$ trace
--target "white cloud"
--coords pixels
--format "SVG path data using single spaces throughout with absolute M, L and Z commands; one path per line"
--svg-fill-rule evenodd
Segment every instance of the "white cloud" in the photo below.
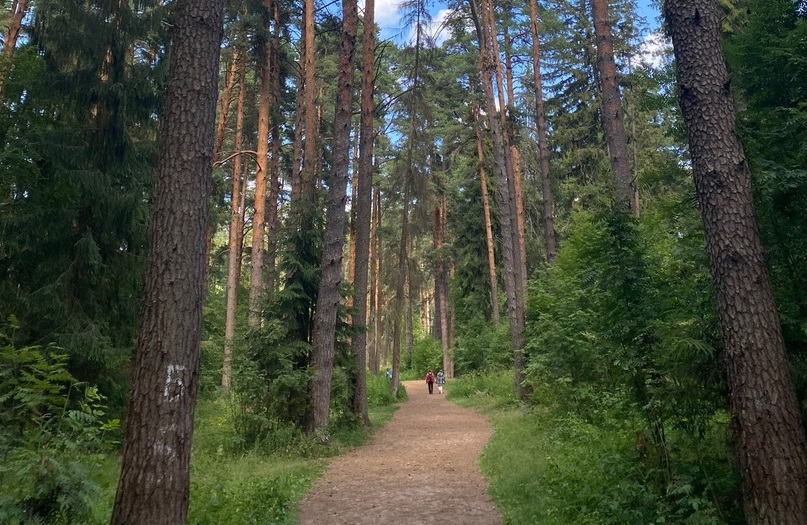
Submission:
M 380 27 L 384 35 L 388 35 L 391 33 L 397 32 L 400 25 L 400 15 L 398 11 L 398 6 L 401 0 L 376 0 L 374 16 L 376 24 Z M 359 0 L 359 8 L 363 13 L 364 7 L 364 0 Z
M 667 62 L 672 57 L 672 45 L 669 39 L 660 31 L 655 31 L 645 37 L 639 47 L 639 50 L 636 58 L 642 66 L 652 68 L 659 68 Z

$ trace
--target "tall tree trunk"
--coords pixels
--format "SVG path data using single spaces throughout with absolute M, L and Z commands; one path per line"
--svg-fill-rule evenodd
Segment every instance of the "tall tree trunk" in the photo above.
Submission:
M 597 50 L 597 67 L 599 72 L 602 97 L 601 117 L 616 188 L 616 202 L 618 209 L 635 216 L 637 211 L 634 206 L 634 183 L 629 163 L 626 133 L 624 127 L 622 103 L 618 85 L 611 27 L 608 10 L 608 0 L 591 0 Z
M 391 388 L 392 396 L 397 397 L 400 380 L 401 329 L 401 318 L 403 314 L 406 277 L 406 268 L 408 256 L 410 188 L 411 173 L 406 173 L 404 181 L 403 206 L 401 222 L 401 235 L 399 244 L 398 265 L 398 271 L 396 277 L 395 300 L 393 311 L 392 358 L 392 368 L 393 374 Z
M 498 325 L 499 321 L 499 316 L 498 285 L 495 258 L 495 245 L 493 237 L 489 194 L 487 184 L 487 177 L 484 162 L 484 151 L 482 137 L 479 122 L 479 111 L 476 107 L 474 111 L 475 123 L 474 127 L 475 131 L 477 147 L 478 166 L 480 175 L 484 221 L 485 225 L 488 269 L 489 273 L 491 304 L 491 318 L 494 324 Z
M 342 266 L 345 237 L 345 212 L 350 153 L 350 142 L 352 118 L 353 85 L 353 68 L 358 20 L 357 0 L 342 0 L 343 15 L 342 33 L 338 63 L 338 73 L 333 144 L 334 163 L 329 182 L 329 188 L 319 290 L 315 315 L 313 345 L 311 363 L 313 371 L 310 387 L 312 409 L 306 428 L 309 434 L 325 431 L 328 425 L 335 342 L 335 332 L 342 277 Z
M 365 426 L 369 426 L 368 406 L 366 380 L 367 358 L 367 310 L 368 266 L 372 264 L 371 249 L 371 220 L 373 201 L 373 155 L 375 132 L 374 128 L 375 48 L 374 0 L 365 0 L 363 24 L 360 135 L 357 171 L 357 186 L 354 199 L 355 211 L 355 238 L 354 315 L 353 319 L 354 335 L 352 340 L 353 350 L 356 357 L 357 378 L 357 387 L 354 393 L 353 407 Z
M 319 133 L 318 118 L 318 110 L 316 102 L 315 57 L 316 50 L 315 43 L 315 0 L 303 0 L 303 53 L 302 57 L 304 122 L 303 153 L 299 196 L 301 201 L 300 206 L 296 207 L 298 213 L 303 214 L 299 217 L 301 229 L 306 230 L 310 228 L 312 221 L 310 214 L 314 213 L 314 197 L 316 188 L 317 160 L 317 137 Z
M 667 0 L 663 9 L 671 32 L 676 60 L 679 99 L 688 134 L 697 197 L 701 208 L 727 366 L 731 401 L 732 425 L 737 446 L 743 480 L 745 518 L 749 524 L 807 524 L 807 459 L 805 434 L 795 393 L 754 213 L 749 169 L 736 129 L 735 114 L 729 87 L 730 82 L 720 48 L 720 16 L 716 4 L 709 0 Z
M 233 88 L 237 80 L 238 68 L 241 60 L 238 47 L 237 45 L 233 47 L 233 51 L 227 71 L 224 86 L 219 101 L 218 121 L 216 128 L 216 134 L 214 152 L 214 164 L 221 160 L 221 154 L 223 146 L 231 102 Z
M 535 88 L 536 114 L 536 122 L 541 166 L 541 179 L 543 207 L 543 218 L 545 233 L 546 258 L 548 263 L 552 264 L 556 258 L 557 250 L 556 232 L 554 226 L 554 210 L 549 158 L 549 150 L 547 138 L 547 131 L 544 106 L 540 57 L 540 48 L 537 6 L 537 0 L 530 0 L 530 27 L 533 41 L 532 54 L 533 73 Z
M 480 68 L 491 130 L 497 195 L 499 201 L 502 242 L 502 252 L 505 269 L 504 278 L 507 299 L 511 341 L 514 357 L 514 387 L 516 395 L 520 398 L 524 398 L 524 311 L 523 290 L 521 286 L 519 245 L 516 234 L 517 224 L 515 205 L 513 201 L 515 192 L 512 177 L 508 177 L 508 150 L 502 120 L 498 114 L 496 102 L 493 91 L 497 58 L 493 54 L 490 25 L 480 21 L 487 20 L 487 16 L 478 17 L 475 0 L 469 1 L 480 44 Z M 486 9 L 491 9 L 489 2 L 482 2 L 487 5 Z
M 174 5 L 171 28 L 172 40 L 168 79 L 161 115 L 157 174 L 154 191 L 155 202 L 151 230 L 143 316 L 137 345 L 121 472 L 111 521 L 113 525 L 135 524 L 170 525 L 186 522 L 188 508 L 190 457 L 199 360 L 206 261 L 204 253 L 211 180 L 220 49 L 223 23 L 224 0 L 179 0 Z
M 268 31 L 271 17 L 271 0 L 262 0 L 262 18 L 267 31 L 261 40 L 260 61 L 260 82 L 258 111 L 257 162 L 252 231 L 249 308 L 248 323 L 251 328 L 259 328 L 261 321 L 261 312 L 266 296 L 266 288 L 264 276 L 264 250 L 266 218 L 266 203 L 268 168 L 270 105 L 271 85 L 270 66 L 271 44 Z
M 516 233 L 519 246 L 520 258 L 521 287 L 523 288 L 524 301 L 526 302 L 527 270 L 524 203 L 522 185 L 522 169 L 520 153 L 518 145 L 515 114 L 516 114 L 513 71 L 511 52 L 511 43 L 506 22 L 503 29 L 507 86 L 507 111 L 511 117 L 506 119 L 506 125 L 505 130 L 510 148 L 510 154 L 512 162 L 512 172 L 514 192 L 514 200 L 516 207 L 517 226 Z M 497 61 L 500 70 L 501 62 Z
M 23 20 L 27 11 L 29 0 L 13 0 L 10 9 L 10 16 L 8 24 L 6 28 L 3 44 L 3 51 L 0 57 L 0 101 L 3 101 L 4 89 L 10 69 L 12 60 L 21 28 Z
M 380 279 L 382 267 L 381 250 L 381 242 L 379 234 L 381 222 L 380 191 L 376 190 L 373 195 L 373 209 L 371 219 L 370 246 L 370 304 L 371 334 L 372 340 L 370 346 L 370 371 L 376 375 L 380 372 L 381 358 L 381 288 Z
M 244 118 L 245 94 L 246 62 L 242 57 L 237 63 L 239 92 L 238 92 L 235 138 L 235 156 L 233 160 L 232 175 L 231 216 L 229 229 L 228 248 L 228 268 L 226 290 L 225 336 L 221 385 L 223 389 L 228 390 L 231 385 L 232 357 L 236 321 L 237 301 L 240 278 L 240 263 L 242 244 L 244 198 L 242 192 L 242 183 L 241 179 L 242 165 L 243 122 Z
M 276 267 L 278 238 L 278 212 L 280 185 L 279 175 L 280 171 L 280 132 L 282 119 L 280 103 L 282 81 L 281 62 L 281 41 L 280 37 L 281 25 L 280 4 L 279 0 L 271 0 L 271 7 L 274 30 L 272 37 L 269 62 L 271 87 L 270 96 L 270 103 L 271 107 L 270 120 L 271 150 L 269 172 L 269 194 L 267 227 L 268 231 L 266 275 L 268 281 L 265 287 L 270 302 L 274 297 L 277 277 Z

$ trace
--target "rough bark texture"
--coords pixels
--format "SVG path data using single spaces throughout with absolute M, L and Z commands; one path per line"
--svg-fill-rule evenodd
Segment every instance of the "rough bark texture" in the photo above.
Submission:
M 608 11 L 608 0 L 591 0 L 597 50 L 597 65 L 600 76 L 602 99 L 601 117 L 616 187 L 616 201 L 618 208 L 635 216 L 634 201 L 634 182 L 629 163 L 626 132 L 624 128 L 622 104 L 618 85 L 611 26 Z
M 236 155 L 233 160 L 232 175 L 231 215 L 228 238 L 228 268 L 226 288 L 225 341 L 223 357 L 221 387 L 226 390 L 230 388 L 231 382 L 233 342 L 235 333 L 237 301 L 240 278 L 240 261 L 242 248 L 243 216 L 244 199 L 241 191 L 242 185 L 241 177 L 242 167 L 241 153 L 243 138 L 243 123 L 244 117 L 246 62 L 242 58 L 237 65 L 239 76 L 238 80 L 239 88 L 237 107 L 235 138 L 235 151 Z
M 356 0 L 342 0 L 343 19 L 339 58 L 333 145 L 334 166 L 330 176 L 322 259 L 321 264 L 321 276 L 314 323 L 313 347 L 311 361 L 313 372 L 310 389 L 312 407 L 307 426 L 308 434 L 326 430 L 329 420 L 330 399 L 335 343 L 335 330 L 342 277 L 342 267 L 345 238 L 345 212 L 350 152 L 350 141 L 352 118 L 352 105 L 354 88 L 353 63 L 358 22 L 358 9 Z
M 268 174 L 268 168 L 270 105 L 271 86 L 270 65 L 271 41 L 268 37 L 264 37 L 261 42 L 260 59 L 260 82 L 258 108 L 257 160 L 252 231 L 249 308 L 248 323 L 251 328 L 257 328 L 261 322 L 261 311 L 265 300 L 264 257 L 265 250 L 264 246 L 266 227 L 266 201 Z M 265 26 L 268 30 L 271 10 L 270 0 L 262 0 L 262 15 Z
M 204 249 L 211 181 L 219 59 L 223 20 L 223 0 L 178 0 L 174 5 L 168 83 L 161 115 L 159 158 L 154 191 L 155 198 L 142 324 L 137 346 L 121 473 L 111 522 L 115 525 L 175 525 L 186 521 L 189 497 L 189 469 L 195 397 L 196 398 L 205 268 Z
M 371 223 L 373 200 L 372 190 L 373 176 L 374 123 L 375 47 L 374 0 L 365 0 L 363 24 L 361 95 L 360 136 L 357 176 L 357 187 L 353 202 L 355 210 L 355 252 L 353 337 L 352 344 L 356 360 L 356 377 L 357 387 L 354 392 L 353 407 L 365 426 L 370 426 L 368 408 L 366 379 L 367 361 L 367 306 L 368 272 L 370 263 Z
M 554 210 L 549 160 L 549 152 L 543 96 L 542 79 L 540 61 L 540 50 L 539 31 L 537 11 L 537 0 L 530 0 L 530 25 L 533 43 L 532 50 L 533 73 L 535 88 L 536 112 L 536 122 L 540 157 L 541 167 L 541 179 L 543 206 L 543 215 L 545 234 L 546 257 L 549 264 L 553 263 L 557 254 L 557 247 L 556 234 L 554 226 Z
M 766 263 L 755 220 L 749 171 L 741 144 L 735 130 L 735 115 L 729 88 L 730 84 L 720 47 L 720 16 L 712 0 L 667 0 L 665 14 L 673 39 L 681 108 L 687 126 L 695 185 L 703 219 L 711 270 L 714 282 L 731 397 L 732 422 L 743 478 L 745 518 L 749 524 L 807 524 L 807 458 L 805 454 L 805 437 L 767 272 Z

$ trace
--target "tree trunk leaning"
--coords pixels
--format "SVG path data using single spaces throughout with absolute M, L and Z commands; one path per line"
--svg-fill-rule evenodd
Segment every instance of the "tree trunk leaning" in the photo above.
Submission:
M 224 0 L 181 0 L 174 3 L 171 30 L 173 34 L 167 86 L 160 118 L 158 164 L 154 190 L 154 205 L 143 314 L 136 352 L 121 471 L 111 522 L 115 525 L 174 525 L 186 522 L 189 499 L 190 457 L 198 372 L 206 264 L 204 254 L 212 176 L 216 105 L 224 5 Z
M 701 209 L 727 367 L 731 401 L 732 424 L 743 478 L 745 518 L 750 525 L 794 525 L 807 523 L 807 444 L 767 271 L 766 262 L 755 219 L 749 170 L 741 143 L 736 132 L 735 112 L 729 88 L 730 82 L 721 51 L 720 16 L 713 0 L 667 0 L 663 10 L 671 32 L 675 53 L 680 104 L 687 128 L 696 192 Z

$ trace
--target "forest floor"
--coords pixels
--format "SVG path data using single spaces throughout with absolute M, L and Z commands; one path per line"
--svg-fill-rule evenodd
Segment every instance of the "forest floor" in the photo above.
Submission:
M 408 401 L 403 403 L 390 421 L 376 434 L 371 442 L 333 460 L 325 473 L 315 484 L 300 505 L 299 523 L 303 525 L 418 524 L 438 524 L 500 525 L 502 521 L 498 509 L 488 496 L 486 482 L 477 465 L 479 455 L 493 432 L 485 417 L 470 409 L 462 408 L 448 401 L 434 389 L 434 395 L 429 395 L 424 381 L 405 381 Z

